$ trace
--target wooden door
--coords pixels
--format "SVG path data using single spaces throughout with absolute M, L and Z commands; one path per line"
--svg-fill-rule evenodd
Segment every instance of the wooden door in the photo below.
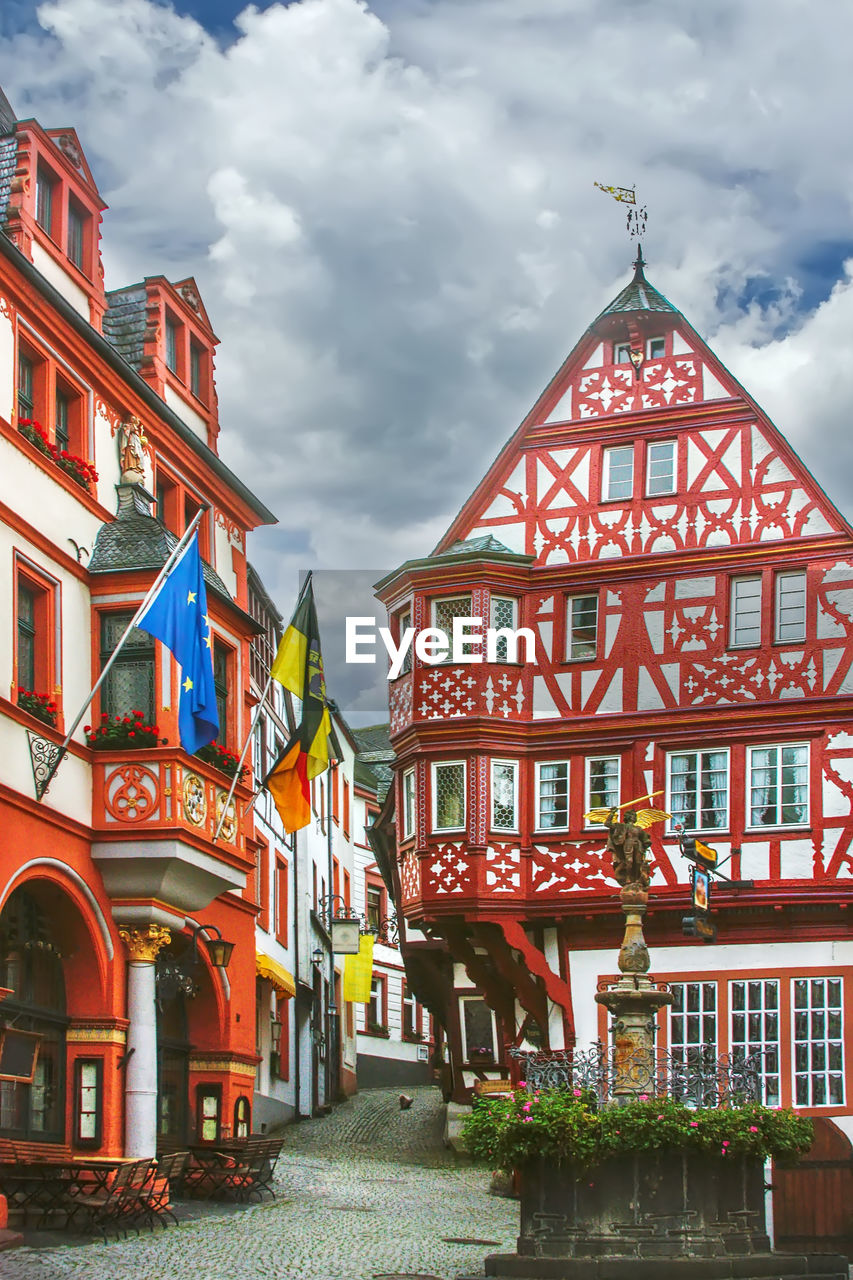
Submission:
M 818 1118 L 814 1120 L 815 1138 L 812 1148 L 797 1167 L 787 1169 L 773 1168 L 773 1210 L 776 1250 L 792 1252 L 834 1252 L 847 1254 L 853 1260 L 853 1147 L 843 1132 L 831 1120 Z

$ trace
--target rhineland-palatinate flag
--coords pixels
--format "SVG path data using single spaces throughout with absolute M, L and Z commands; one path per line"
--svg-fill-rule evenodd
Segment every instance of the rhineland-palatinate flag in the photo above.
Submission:
M 271 669 L 272 676 L 302 701 L 302 720 L 263 783 L 272 796 L 286 831 L 292 832 L 307 826 L 311 816 L 310 780 L 329 769 L 330 757 L 329 738 L 333 733 L 326 697 L 319 632 L 312 586 L 309 580 L 280 644 Z

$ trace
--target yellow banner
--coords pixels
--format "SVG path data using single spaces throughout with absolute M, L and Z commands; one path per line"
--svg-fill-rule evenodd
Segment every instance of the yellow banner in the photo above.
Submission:
M 347 955 L 345 959 L 343 983 L 343 1000 L 351 1002 L 366 1003 L 370 1000 L 371 992 L 374 936 L 370 934 L 363 934 L 360 938 L 358 955 Z

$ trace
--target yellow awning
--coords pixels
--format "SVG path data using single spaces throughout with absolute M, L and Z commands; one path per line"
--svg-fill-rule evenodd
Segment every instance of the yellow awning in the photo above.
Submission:
M 270 957 L 256 952 L 256 974 L 262 978 L 269 980 L 278 991 L 289 996 L 295 996 L 296 987 L 294 978 L 284 966 Z

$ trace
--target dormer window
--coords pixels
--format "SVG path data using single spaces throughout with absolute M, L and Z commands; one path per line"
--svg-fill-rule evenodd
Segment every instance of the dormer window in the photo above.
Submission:
M 168 369 L 177 375 L 178 371 L 178 365 L 179 325 L 168 313 L 165 322 L 165 362 Z
M 50 236 L 54 238 L 54 226 L 55 210 L 54 191 L 57 185 L 56 179 L 45 166 L 39 165 L 37 170 L 36 193 L 36 220 L 41 228 Z
M 614 351 L 613 360 L 614 364 L 631 364 L 631 345 L 628 341 L 614 344 Z
M 666 341 L 664 337 L 657 337 L 648 339 L 647 348 L 647 358 L 651 360 L 663 358 L 665 354 Z

